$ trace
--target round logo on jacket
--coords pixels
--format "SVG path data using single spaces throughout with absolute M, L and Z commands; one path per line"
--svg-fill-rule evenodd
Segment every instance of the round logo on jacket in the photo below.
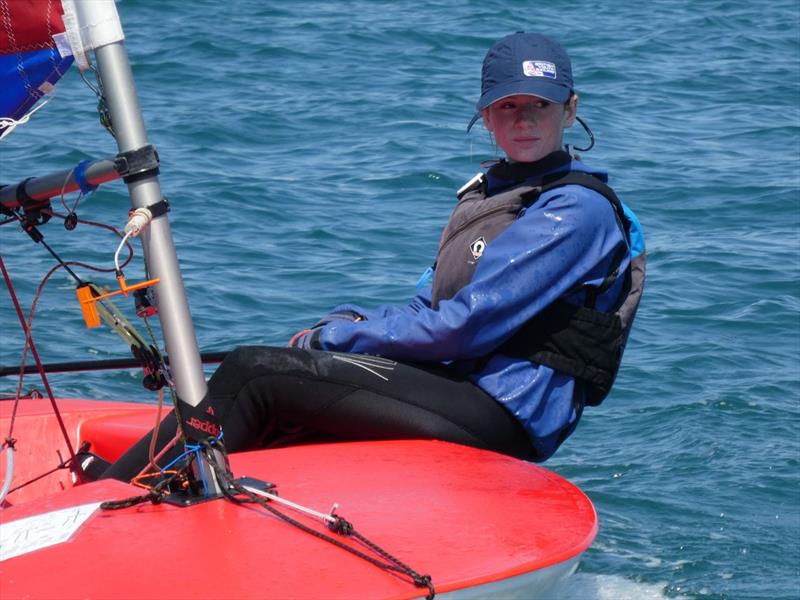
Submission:
M 484 251 L 487 244 L 485 238 L 482 235 L 471 243 L 469 247 L 473 257 L 476 262 L 482 255 Z

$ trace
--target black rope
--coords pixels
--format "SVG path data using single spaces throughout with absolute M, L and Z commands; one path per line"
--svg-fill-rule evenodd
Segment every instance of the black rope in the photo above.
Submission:
M 40 242 L 45 248 L 55 259 L 69 274 L 78 284 L 84 284 L 83 280 L 73 271 L 69 267 L 65 261 L 63 261 L 61 257 L 41 238 Z
M 8 495 L 18 490 L 38 481 L 59 470 L 64 469 L 69 467 L 69 461 L 65 461 L 60 464 L 56 467 L 25 482 L 14 487 L 9 490 Z
M 119 500 L 106 501 L 100 504 L 100 508 L 104 510 L 116 510 L 126 508 L 147 502 L 154 504 L 158 504 L 162 502 L 165 496 L 164 489 L 181 476 L 180 471 L 161 481 L 145 494 L 130 497 Z
M 130 507 L 149 501 L 155 504 L 160 503 L 163 498 L 163 494 L 156 493 L 151 491 L 144 495 L 134 496 L 125 499 L 110 501 L 108 501 L 101 503 L 100 508 L 104 510 L 116 510 Z
M 38 481 L 60 470 L 67 469 L 74 471 L 80 467 L 73 462 L 71 457 L 61 461 L 57 466 L 14 487 L 9 490 L 8 495 L 14 492 Z M 17 440 L 13 438 L 7 438 L 3 445 L 15 450 Z M 59 454 L 59 458 L 61 458 L 60 453 Z
M 141 367 L 141 362 L 133 358 L 118 358 L 114 359 L 107 359 L 50 363 L 42 364 L 46 373 L 79 372 L 97 370 L 134 369 Z M 38 372 L 37 366 L 30 364 L 22 368 L 18 366 L 0 366 L 0 377 L 19 374 L 21 370 L 26 374 Z M 201 362 L 205 364 L 222 362 L 229 351 L 218 351 L 214 352 L 200 352 Z M 170 362 L 168 354 L 163 356 L 163 363 L 169 366 Z
M 44 241 L 44 237 L 35 226 L 35 224 L 27 222 L 22 214 L 16 209 L 11 209 L 9 214 L 13 214 L 13 219 L 20 223 L 23 229 L 36 243 L 40 243 L 51 255 L 69 274 L 73 278 L 80 284 L 83 282 L 74 271 L 71 270 L 65 261 Z M 48 218 L 53 215 L 51 212 L 47 212 Z
M 338 515 L 333 515 L 334 520 L 326 525 L 334 533 L 355 539 L 383 560 L 378 559 L 309 526 L 278 510 L 265 499 L 253 493 L 235 481 L 228 469 L 219 464 L 215 457 L 215 448 L 225 454 L 224 446 L 220 440 L 213 439 L 199 443 L 203 450 L 212 469 L 220 484 L 223 496 L 228 500 L 240 504 L 249 502 L 258 504 L 276 517 L 300 530 L 350 553 L 382 569 L 408 577 L 416 587 L 428 589 L 426 600 L 433 600 L 436 592 L 430 575 L 422 575 L 358 532 L 350 522 Z M 163 490 L 190 468 L 195 456 L 191 455 L 187 463 L 181 471 L 160 482 L 146 494 L 131 497 L 119 500 L 103 502 L 99 507 L 106 510 L 114 510 L 134 506 L 148 501 L 158 505 L 165 497 Z
M 166 368 L 157 345 L 148 345 L 135 329 L 126 322 L 124 318 L 120 318 L 120 313 L 110 301 L 99 300 L 100 305 L 114 318 L 114 324 L 108 323 L 126 342 L 134 341 L 130 349 L 144 372 L 143 384 L 145 388 L 154 391 L 159 389 L 168 383 L 164 373 Z M 88 283 L 79 277 L 51 246 L 44 241 L 44 237 L 38 229 L 24 220 L 17 210 L 11 208 L 9 212 L 19 221 L 23 228 L 35 242 L 41 244 L 58 263 L 60 267 L 65 269 L 80 287 L 89 285 L 93 295 L 101 295 L 100 289 L 92 283 Z M 0 376 L 10 374 L 6 367 L 0 367 Z M 24 376 L 28 371 L 23 367 L 15 373 Z M 46 211 L 48 219 L 55 214 L 51 211 Z M 132 248 L 131 253 L 127 260 L 132 258 Z M 123 329 L 124 334 L 118 330 Z
M 589 139 L 589 145 L 584 148 L 574 146 L 574 149 L 581 152 L 585 152 L 590 150 L 594 147 L 595 143 L 595 139 L 594 135 L 584 120 L 577 116 L 576 115 L 576 119 L 580 124 L 583 128 L 587 134 Z
M 344 536 L 352 537 L 385 560 L 380 560 L 312 528 L 302 523 L 271 506 L 268 501 L 251 492 L 233 480 L 230 473 L 221 467 L 213 457 L 211 450 L 211 445 L 206 442 L 207 454 L 211 466 L 222 485 L 223 494 L 229 499 L 239 502 L 242 501 L 229 491 L 234 490 L 238 493 L 245 496 L 252 502 L 257 503 L 268 511 L 285 522 L 299 529 L 346 551 L 380 568 L 407 576 L 418 587 L 428 589 L 427 600 L 432 600 L 435 596 L 435 589 L 430 575 L 421 575 L 413 569 L 355 530 L 354 526 L 347 520 L 339 516 L 335 516 L 335 520 L 327 525 L 330 530 Z

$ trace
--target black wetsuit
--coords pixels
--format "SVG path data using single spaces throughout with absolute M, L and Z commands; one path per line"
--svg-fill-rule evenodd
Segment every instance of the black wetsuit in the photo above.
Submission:
M 210 379 L 207 399 L 221 424 L 227 451 L 234 452 L 263 447 L 286 445 L 308 441 L 383 439 L 439 439 L 497 451 L 522 458 L 529 458 L 532 452 L 528 436 L 518 421 L 502 406 L 478 387 L 442 366 L 404 364 L 377 357 L 290 348 L 242 347 L 229 354 Z M 148 461 L 149 434 L 136 444 L 102 475 L 128 481 L 140 471 Z M 159 428 L 159 450 L 175 436 L 176 420 L 171 413 Z M 183 450 L 180 444 L 158 462 L 163 466 Z

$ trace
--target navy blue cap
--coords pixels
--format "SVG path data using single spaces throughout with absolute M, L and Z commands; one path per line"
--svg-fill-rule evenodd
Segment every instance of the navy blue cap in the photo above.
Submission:
M 565 49 L 553 39 L 538 33 L 517 32 L 498 41 L 488 52 L 483 62 L 481 96 L 476 105 L 478 112 L 473 118 L 468 127 L 468 131 L 480 116 L 480 111 L 502 98 L 515 95 L 533 95 L 554 102 L 562 103 L 567 101 L 573 88 L 571 61 Z

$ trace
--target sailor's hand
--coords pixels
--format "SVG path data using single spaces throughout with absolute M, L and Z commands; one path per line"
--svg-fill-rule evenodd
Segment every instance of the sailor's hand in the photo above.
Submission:
M 330 313 L 316 323 L 310 328 L 301 330 L 292 336 L 288 343 L 288 347 L 295 347 L 305 349 L 319 349 L 319 341 L 317 341 L 323 327 L 328 324 L 335 321 L 357 322 L 365 319 L 363 315 L 351 310 L 344 310 Z
M 303 329 L 292 336 L 287 345 L 289 347 L 294 347 L 304 349 L 310 349 L 310 344 L 312 329 Z
M 336 320 L 340 320 L 352 322 L 357 322 L 365 319 L 364 316 L 352 310 L 343 310 L 339 311 L 335 311 L 328 314 L 315 324 L 313 325 L 311 329 L 316 329 Z

